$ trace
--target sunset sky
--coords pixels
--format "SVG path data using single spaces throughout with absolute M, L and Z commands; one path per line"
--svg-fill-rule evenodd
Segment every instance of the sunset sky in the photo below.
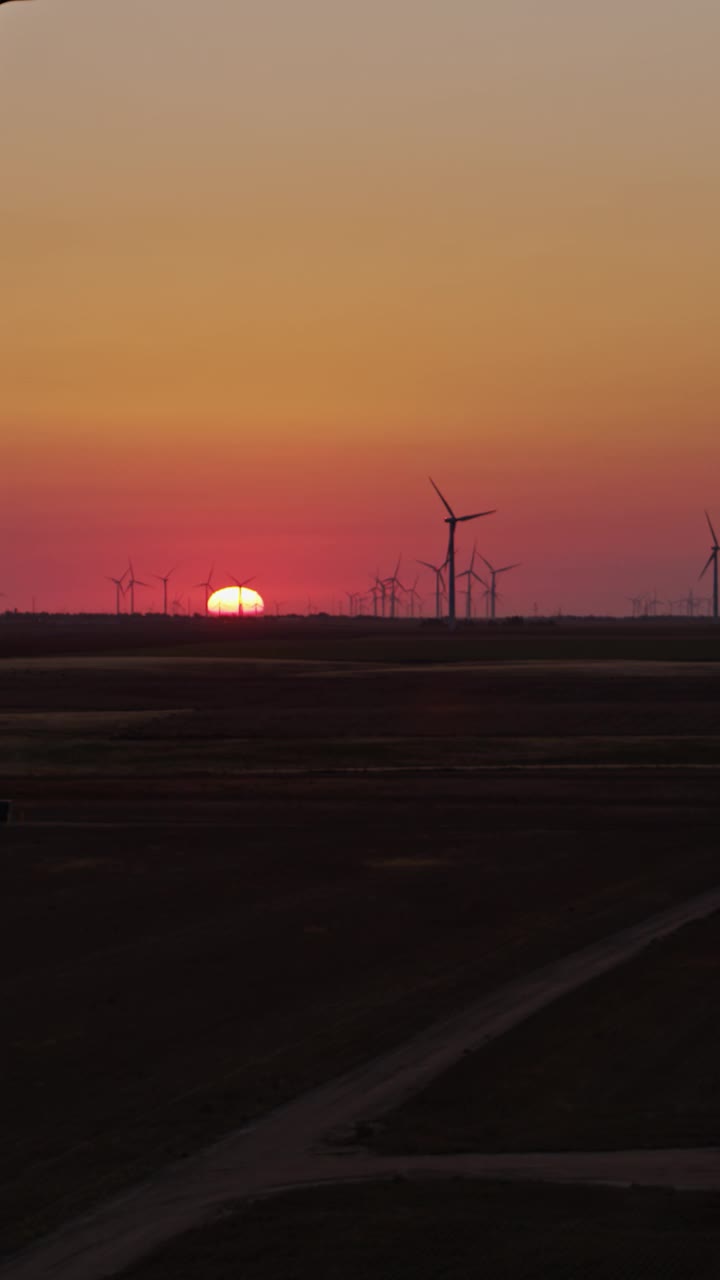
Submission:
M 444 558 L 444 513 L 426 478 L 430 473 L 460 512 L 497 506 L 497 514 L 458 534 L 460 568 L 477 533 L 479 550 L 496 563 L 523 562 L 506 583 L 506 610 L 624 612 L 626 594 L 686 595 L 709 553 L 704 506 L 720 520 L 720 139 L 720 6 L 716 0 L 175 0 L 36 0 L 0 6 L 0 588 L 13 608 L 112 609 L 115 597 L 104 575 L 121 572 L 130 553 L 141 578 L 180 562 L 176 589 L 184 592 L 217 563 L 217 581 L 252 576 L 267 602 L 304 609 L 309 596 L 323 607 L 403 560 Z

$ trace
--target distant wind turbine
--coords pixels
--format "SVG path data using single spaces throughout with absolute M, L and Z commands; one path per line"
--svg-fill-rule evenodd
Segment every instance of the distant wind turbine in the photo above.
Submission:
M 390 586 L 390 618 L 394 619 L 396 615 L 396 607 L 398 599 L 396 589 L 398 587 L 405 592 L 406 589 L 400 581 L 398 575 L 400 565 L 402 556 L 399 556 L 394 574 L 387 579 L 383 581 L 382 586 Z
M 445 589 L 445 582 L 443 576 L 443 570 L 446 568 L 447 562 L 438 567 L 421 560 L 416 562 L 431 570 L 435 574 L 436 582 L 435 589 L 436 611 L 436 619 L 440 619 L 442 615 L 442 594 Z
M 431 485 L 435 490 L 448 512 L 445 522 L 449 525 L 449 537 L 446 561 L 448 568 L 448 580 L 449 584 L 448 599 L 448 623 L 451 630 L 455 627 L 455 530 L 458 523 L 470 521 L 494 513 L 496 509 L 488 510 L 458 517 L 454 512 L 434 481 L 429 477 Z
M 407 589 L 407 593 L 409 601 L 409 616 L 413 619 L 415 616 L 415 604 L 416 600 L 421 605 L 422 598 L 417 591 L 417 584 L 420 577 L 416 577 L 412 587 Z
M 248 579 L 241 581 L 232 575 L 228 575 L 238 588 L 238 607 L 237 611 L 238 617 L 245 613 L 242 601 L 242 589 L 255 579 L 255 575 Z
M 712 563 L 713 568 L 713 581 L 712 614 L 713 618 L 717 623 L 718 617 L 718 554 L 720 551 L 720 546 L 707 510 L 705 512 L 706 518 L 712 537 L 712 548 L 708 559 L 699 577 L 700 581 L 703 577 Z
M 116 615 L 121 614 L 121 599 L 125 594 L 126 588 L 124 584 L 124 580 L 128 572 L 127 568 L 119 579 L 106 574 L 107 579 L 113 583 L 116 589 L 115 593 L 116 599 Z
M 168 613 L 168 581 L 170 577 L 175 571 L 177 566 L 175 566 L 165 575 L 152 574 L 155 578 L 163 583 L 163 612 L 166 617 Z
M 519 566 L 520 562 L 499 568 L 495 569 L 485 557 L 481 556 L 491 573 L 491 581 L 489 590 L 490 614 L 491 619 L 494 619 L 496 615 L 496 602 L 497 598 L 496 577 L 500 574 L 506 572 Z
M 466 598 L 466 605 L 465 616 L 468 621 L 472 619 L 472 583 L 474 579 L 480 582 L 483 586 L 487 588 L 487 583 L 477 573 L 474 569 L 474 564 L 476 553 L 476 548 L 474 545 L 470 564 L 468 569 L 458 574 L 457 577 L 467 577 Z
M 131 615 L 135 613 L 134 590 L 135 586 L 148 587 L 149 585 L 135 578 L 132 562 L 129 558 L 129 576 L 125 590 L 130 592 L 130 611 Z
M 210 597 L 212 593 L 212 575 L 215 567 L 213 563 L 209 572 L 207 579 L 196 584 L 194 584 L 194 589 L 205 588 L 205 616 L 208 616 L 209 612 L 208 606 Z

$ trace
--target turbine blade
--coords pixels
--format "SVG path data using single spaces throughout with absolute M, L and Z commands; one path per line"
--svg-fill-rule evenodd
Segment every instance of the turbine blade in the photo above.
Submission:
M 458 517 L 456 518 L 458 522 L 464 522 L 472 520 L 495 513 L 497 509 L 493 509 Z
M 717 535 L 716 535 L 711 521 L 708 513 L 706 509 L 705 513 L 707 522 L 711 532 L 713 539 L 714 545 L 718 545 Z
M 699 576 L 698 581 L 702 579 L 713 561 L 717 553 L 713 550 L 710 555 L 702 571 Z
M 449 504 L 431 477 L 428 477 L 430 482 L 452 518 L 456 519 L 453 511 Z
M 481 557 L 480 557 L 490 570 L 492 572 L 494 572 L 493 566 L 490 563 L 485 557 L 481 555 Z
M 497 573 L 503 573 L 515 568 L 516 567 L 520 567 L 520 562 L 516 562 L 518 563 L 513 564 L 500 568 L 495 571 Z

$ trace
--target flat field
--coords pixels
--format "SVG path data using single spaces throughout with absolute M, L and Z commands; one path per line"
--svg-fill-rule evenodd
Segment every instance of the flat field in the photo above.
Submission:
M 596 979 L 467 1057 L 396 1111 L 385 1117 L 375 1132 L 371 1145 L 382 1152 L 539 1151 L 720 1147 L 720 1030 L 716 1013 L 716 994 L 720 977 L 720 917 L 714 915 L 653 946 L 624 967 Z
M 4 887 L 0 936 L 6 1121 L 0 1174 L 4 1249 L 12 1248 L 168 1161 L 367 1057 L 506 980 L 716 883 L 720 801 L 712 781 L 718 755 L 718 670 L 713 663 L 378 663 L 146 655 L 10 658 L 0 663 L 0 792 L 12 800 L 14 821 L 0 832 Z
M 315 1189 L 236 1207 L 218 1223 L 189 1234 L 123 1273 L 127 1280 L 280 1280 L 378 1280 L 470 1280 L 638 1280 L 642 1277 L 715 1280 L 720 1242 L 720 1196 L 644 1190 L 475 1183 L 459 1179 L 454 1181 L 400 1182 Z

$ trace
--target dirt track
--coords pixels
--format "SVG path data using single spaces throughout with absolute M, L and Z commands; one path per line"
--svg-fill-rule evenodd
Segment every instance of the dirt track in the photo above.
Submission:
M 210 1219 L 222 1203 L 291 1186 L 346 1179 L 381 1178 L 399 1173 L 545 1179 L 557 1181 L 628 1182 L 707 1189 L 720 1187 L 720 1159 L 717 1150 L 462 1155 L 443 1157 L 376 1157 L 351 1146 L 354 1126 L 394 1107 L 452 1065 L 463 1054 L 498 1036 L 565 994 L 632 958 L 650 943 L 720 909 L 720 887 L 663 912 L 501 988 L 459 1014 L 435 1024 L 400 1047 L 311 1092 L 189 1159 L 170 1167 L 152 1181 L 77 1220 L 0 1269 L 0 1280 L 91 1280 L 116 1273 L 163 1242 Z M 334 1138 L 332 1149 L 322 1145 Z

